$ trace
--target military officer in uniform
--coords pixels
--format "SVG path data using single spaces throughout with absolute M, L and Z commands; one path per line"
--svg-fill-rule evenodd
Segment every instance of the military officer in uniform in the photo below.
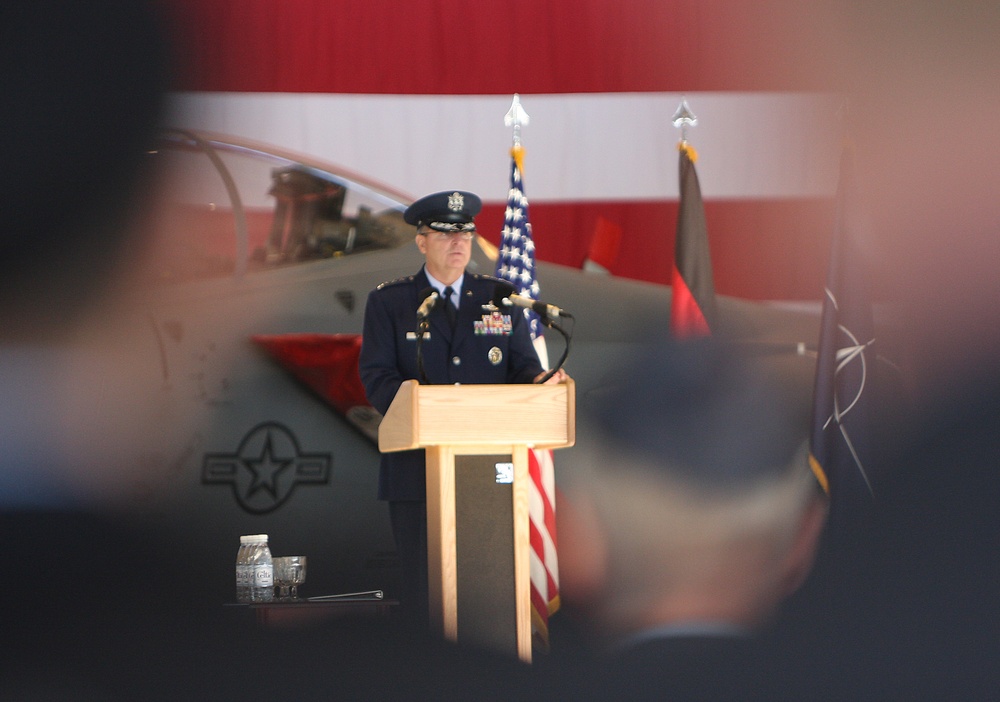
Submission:
M 422 365 L 428 384 L 530 383 L 539 381 L 546 373 L 540 363 L 522 315 L 494 308 L 491 304 L 498 279 L 466 272 L 476 231 L 474 218 L 481 208 L 480 197 L 468 192 L 446 191 L 418 199 L 404 212 L 404 220 L 417 228 L 415 242 L 427 261 L 418 273 L 379 285 L 367 298 L 359 369 L 369 402 L 384 415 L 404 380 L 422 380 L 417 357 L 417 312 L 423 292 L 432 287 L 440 296 L 428 317 L 427 332 L 421 342 Z M 378 498 L 389 502 L 390 518 L 402 569 L 401 602 L 403 610 L 425 622 L 427 614 L 427 553 L 424 450 L 382 454 Z M 561 368 L 548 382 L 553 383 L 567 379 Z

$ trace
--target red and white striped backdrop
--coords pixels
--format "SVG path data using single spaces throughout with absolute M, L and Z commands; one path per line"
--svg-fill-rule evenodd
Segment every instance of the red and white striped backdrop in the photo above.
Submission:
M 677 131 L 669 121 L 683 96 L 700 121 L 687 135 L 697 152 L 718 292 L 755 299 L 819 299 L 824 277 L 836 178 L 838 98 L 821 90 L 806 66 L 785 57 L 806 33 L 789 32 L 793 20 L 747 0 L 563 0 L 484 3 L 473 0 L 211 0 L 171 0 L 181 57 L 173 120 L 176 125 L 235 134 L 334 162 L 415 195 L 459 187 L 480 193 L 486 203 L 479 230 L 498 243 L 507 188 L 511 131 L 502 122 L 516 91 L 532 122 L 522 129 L 538 258 L 577 267 L 583 264 L 600 221 L 621 227 L 621 244 L 610 270 L 619 276 L 668 283 L 677 210 Z

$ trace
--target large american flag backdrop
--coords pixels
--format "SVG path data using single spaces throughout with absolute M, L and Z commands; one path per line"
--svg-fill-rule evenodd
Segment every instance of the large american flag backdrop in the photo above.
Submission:
M 838 154 L 834 128 L 839 99 L 820 90 L 807 66 L 783 53 L 814 34 L 809 26 L 793 32 L 795 3 L 780 9 L 747 0 L 514 0 L 494 4 L 468 0 L 163 0 L 175 18 L 180 61 L 172 121 L 178 126 L 230 133 L 331 161 L 415 195 L 457 187 L 478 192 L 487 204 L 478 220 L 480 231 L 498 245 L 505 207 L 509 130 L 502 122 L 515 92 L 532 118 L 524 133 L 532 167 L 532 216 L 540 260 L 579 267 L 588 256 L 600 221 L 621 229 L 620 244 L 608 267 L 616 275 L 667 284 L 673 257 L 678 191 L 675 147 L 679 136 L 670 119 L 683 97 L 700 120 L 687 136 L 700 155 L 699 166 L 717 293 L 756 299 L 821 299 L 830 236 Z

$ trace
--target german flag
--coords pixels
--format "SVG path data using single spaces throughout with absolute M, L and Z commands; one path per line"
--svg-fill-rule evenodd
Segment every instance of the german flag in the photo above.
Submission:
M 672 294 L 670 328 L 673 335 L 679 338 L 710 335 L 715 322 L 715 294 L 705 216 L 698 178 L 694 164 L 697 158 L 696 152 L 685 141 L 681 141 L 679 147 L 680 152 L 679 167 L 680 203 L 676 234 L 674 263 L 671 276 Z

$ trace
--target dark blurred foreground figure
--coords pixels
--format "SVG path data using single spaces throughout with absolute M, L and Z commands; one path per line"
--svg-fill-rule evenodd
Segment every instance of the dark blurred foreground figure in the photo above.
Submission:
M 268 630 L 256 625 L 250 612 L 230 612 L 198 587 L 205 574 L 192 573 L 176 534 L 154 532 L 122 496 L 122 477 L 133 479 L 142 466 L 120 466 L 118 456 L 164 426 L 148 420 L 153 402 L 129 384 L 129 355 L 116 319 L 127 298 L 145 292 L 136 279 L 150 255 L 142 219 L 155 203 L 156 178 L 144 158 L 157 129 L 170 74 L 166 34 L 154 5 L 136 0 L 97 0 L 78 4 L 34 0 L 4 4 L 0 10 L 0 314 L 0 528 L 8 604 L 0 614 L 0 698 L 23 700 L 103 700 L 388 699 L 468 699 L 473 695 L 500 700 L 525 671 L 522 665 L 398 631 L 391 621 L 345 620 L 292 630 Z
M 157 635 L 158 603 L 171 610 L 171 602 L 159 597 L 170 581 L 158 567 L 167 560 L 153 541 L 119 523 L 107 510 L 113 487 L 85 469 L 97 449 L 113 457 L 115 443 L 101 445 L 69 427 L 84 414 L 105 414 L 115 380 L 83 378 L 87 360 L 74 353 L 73 341 L 92 332 L 110 312 L 109 298 L 138 253 L 137 218 L 149 201 L 152 179 L 144 166 L 144 155 L 158 126 L 169 73 L 166 42 L 158 17 L 147 3 L 102 1 L 76 4 L 44 1 L 6 3 L 0 10 L 0 238 L 0 427 L 0 526 L 12 605 L 0 614 L 3 644 L 0 666 L 0 695 L 20 699 L 103 699 L 119 691 L 128 675 L 139 675 L 137 650 L 152 653 L 146 644 Z M 128 423 L 122 419 L 121 440 L 128 436 Z M 108 396 L 92 390 L 103 381 Z
M 563 669 L 554 661 L 555 678 L 562 675 L 575 694 L 592 699 L 747 699 L 753 693 L 764 662 L 757 632 L 808 574 L 827 507 L 807 463 L 806 442 L 808 422 L 805 385 L 787 372 L 788 357 L 778 363 L 750 356 L 734 345 L 715 339 L 653 343 L 628 361 L 604 389 L 581 402 L 578 435 L 586 445 L 582 456 L 564 475 L 560 552 L 561 578 L 569 616 L 578 619 L 586 653 Z
M 965 0 L 948 4 L 923 0 L 836 1 L 815 4 L 815 12 L 826 14 L 830 48 L 816 47 L 834 87 L 850 98 L 848 135 L 856 145 L 858 171 L 872 235 L 868 252 L 892 326 L 882 336 L 901 362 L 915 411 L 898 413 L 899 437 L 883 437 L 882 454 L 892 459 L 872 517 L 862 518 L 824 545 L 812 579 L 776 628 L 776 653 L 785 659 L 783 697 L 790 699 L 979 700 L 1000 698 L 1000 639 L 995 632 L 1000 616 L 1000 495 L 996 485 L 1000 445 L 1000 279 L 995 269 L 1000 256 L 1000 132 L 996 128 L 1000 89 L 995 77 L 1000 61 L 1000 4 Z
M 134 220 L 149 184 L 140 164 L 160 119 L 168 77 L 166 38 L 150 3 L 101 0 L 83 7 L 44 0 L 6 3 L 0 9 L 0 121 L 4 126 L 0 149 L 0 332 L 5 340 L 64 334 L 112 283 L 122 262 L 135 254 Z
M 769 637 L 769 653 L 778 664 L 768 682 L 774 699 L 811 700 L 988 700 L 1000 696 L 1000 645 L 995 624 L 1000 618 L 1000 566 L 995 555 L 1000 546 L 1000 501 L 996 487 L 996 464 L 1000 449 L 1000 372 L 973 385 L 956 386 L 954 397 L 939 396 L 922 414 L 911 418 L 905 441 L 895 449 L 896 462 L 873 513 L 834 533 L 823 546 L 810 581 L 783 612 Z
M 158 127 L 171 69 L 164 26 L 151 3 L 107 0 L 78 4 L 44 1 L 5 3 L 0 11 L 0 231 L 0 395 L 0 532 L 12 605 L 0 613 L 3 652 L 0 656 L 0 696 L 9 699 L 95 699 L 152 697 L 181 689 L 164 673 L 184 661 L 187 642 L 205 638 L 192 623 L 208 611 L 189 595 L 182 561 L 161 535 L 149 534 L 124 517 L 115 481 L 98 468 L 133 438 L 134 419 L 144 402 L 117 376 L 89 372 L 127 364 L 127 354 L 106 341 L 114 327 L 115 305 L 131 268 L 139 263 L 144 242 L 140 220 L 151 205 L 155 181 L 145 157 Z M 188 679 L 200 678 L 200 669 L 188 667 Z M 109 434 L 88 430 L 111 426 Z

